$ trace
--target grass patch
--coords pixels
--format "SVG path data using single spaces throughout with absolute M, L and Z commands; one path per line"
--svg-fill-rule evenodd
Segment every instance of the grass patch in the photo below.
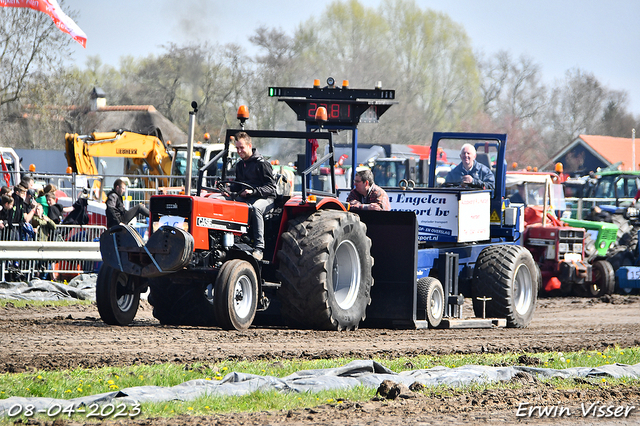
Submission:
M 231 372 L 284 377 L 298 371 L 339 367 L 351 362 L 354 358 L 338 358 L 330 360 L 314 360 L 244 361 L 225 361 L 214 364 L 198 363 L 184 365 L 169 364 L 37 372 L 0 374 L 0 400 L 14 396 L 70 399 L 139 386 L 155 386 L 170 387 L 195 379 L 219 381 Z M 144 403 L 140 408 L 142 417 L 163 417 L 181 414 L 207 415 L 215 413 L 297 409 L 326 404 L 340 404 L 346 401 L 367 401 L 375 395 L 376 389 L 358 387 L 352 389 L 299 394 L 285 394 L 275 391 L 259 392 L 237 397 L 216 397 L 208 396 L 185 402 L 175 401 L 159 403 Z M 395 372 L 431 368 L 439 365 L 452 368 L 470 365 L 503 366 L 533 364 L 537 367 L 559 369 L 571 367 L 595 367 L 616 363 L 633 365 L 640 362 L 640 347 L 625 348 L 613 347 L 603 351 L 582 351 L 567 353 L 556 352 L 529 354 L 517 353 L 432 356 L 428 355 L 376 360 Z M 511 383 L 475 384 L 461 390 L 478 390 L 514 387 Z M 638 384 L 639 380 L 602 378 L 597 380 L 609 385 Z M 570 380 L 550 379 L 549 383 L 557 387 L 575 388 L 579 386 Z M 425 389 L 424 393 L 446 395 L 452 389 L 445 386 Z M 86 415 L 74 417 L 86 420 Z M 0 419 L 0 424 L 9 419 Z
M 64 300 L 44 301 L 34 300 L 12 299 L 0 299 L 0 308 L 8 307 L 22 308 L 55 307 L 77 305 L 90 305 L 96 303 L 89 300 L 79 300 L 75 299 L 71 300 Z

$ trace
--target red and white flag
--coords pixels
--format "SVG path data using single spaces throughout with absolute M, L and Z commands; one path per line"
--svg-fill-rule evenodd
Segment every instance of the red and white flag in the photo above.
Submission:
M 30 8 L 44 13 L 50 16 L 58 28 L 62 31 L 69 34 L 79 43 L 85 48 L 87 40 L 86 35 L 78 26 L 75 22 L 64 13 L 56 0 L 0 0 L 0 7 L 17 7 Z
M 7 186 L 10 186 L 10 175 L 5 161 L 3 156 L 0 153 L 0 157 L 2 170 Z

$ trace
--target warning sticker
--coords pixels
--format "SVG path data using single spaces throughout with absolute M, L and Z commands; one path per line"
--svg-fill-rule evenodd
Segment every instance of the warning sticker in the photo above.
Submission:
M 490 218 L 490 222 L 493 223 L 500 223 L 500 218 L 496 210 L 492 211 Z

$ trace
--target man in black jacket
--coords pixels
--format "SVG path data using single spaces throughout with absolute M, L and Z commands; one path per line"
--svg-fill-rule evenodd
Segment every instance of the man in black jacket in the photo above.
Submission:
M 245 132 L 238 132 L 235 136 L 235 144 L 238 155 L 241 159 L 236 163 L 236 180 L 253 186 L 255 190 L 244 187 L 239 188 L 241 200 L 253 206 L 252 223 L 254 246 L 253 256 L 258 260 L 262 260 L 265 245 L 264 238 L 264 221 L 263 216 L 265 212 L 273 208 L 276 191 L 275 181 L 271 164 L 253 148 L 250 136 Z
M 121 223 L 128 223 L 135 217 L 140 214 L 149 217 L 150 212 L 144 204 L 139 204 L 128 210 L 125 209 L 122 198 L 126 190 L 126 182 L 122 179 L 116 179 L 112 190 L 107 196 L 106 207 L 107 227 L 110 228 Z

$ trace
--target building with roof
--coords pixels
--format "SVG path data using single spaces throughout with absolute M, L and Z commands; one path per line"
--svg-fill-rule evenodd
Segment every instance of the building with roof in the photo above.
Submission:
M 162 140 L 176 144 L 182 144 L 187 142 L 187 134 L 163 115 L 152 105 L 121 105 L 113 106 L 107 105 L 106 95 L 102 89 L 94 88 L 90 94 L 91 102 L 91 108 L 86 113 L 82 124 L 85 131 L 93 131 L 104 132 L 122 129 L 143 134 L 157 134 L 156 129 L 160 130 Z
M 559 152 L 552 156 L 550 161 L 542 166 L 542 170 L 555 170 L 554 165 L 559 162 L 563 164 L 564 173 L 574 176 L 579 175 L 586 175 L 597 170 L 613 166 L 621 170 L 640 170 L 640 141 L 630 138 L 590 135 L 580 135 L 575 141 L 562 148 Z

